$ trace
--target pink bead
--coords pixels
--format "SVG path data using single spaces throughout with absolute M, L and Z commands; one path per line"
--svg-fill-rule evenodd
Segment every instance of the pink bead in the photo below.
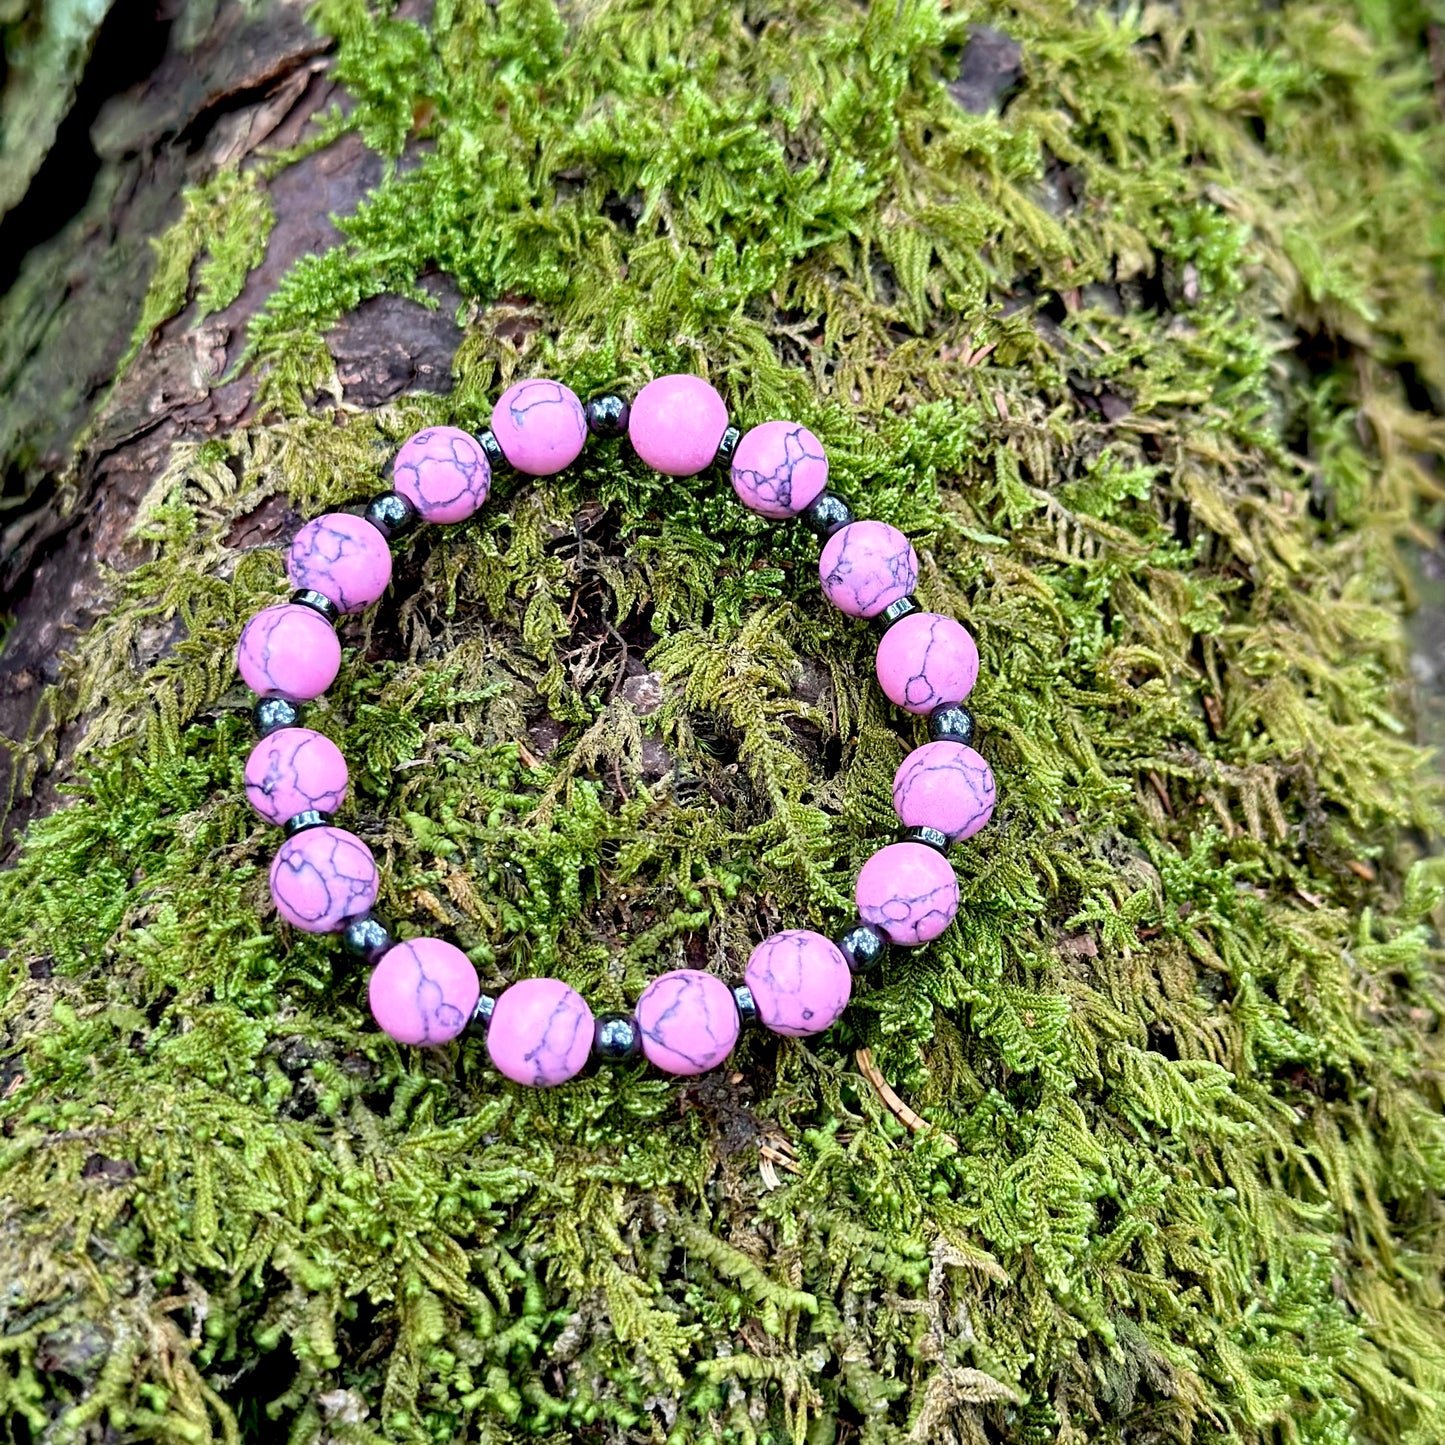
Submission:
M 456 523 L 473 515 L 485 501 L 490 489 L 490 466 L 476 439 L 456 427 L 434 427 L 416 433 L 403 444 L 393 464 L 393 489 L 413 503 L 423 520 L 433 523 Z
M 259 695 L 276 694 L 299 702 L 319 697 L 334 680 L 340 667 L 341 648 L 332 625 L 313 609 L 295 604 L 283 604 L 258 611 L 243 628 L 237 648 L 237 667 L 244 682 Z
M 744 506 L 765 517 L 779 520 L 799 514 L 825 490 L 829 468 L 822 445 L 812 432 L 796 422 L 770 421 L 750 429 L 739 441 L 732 461 L 731 476 L 733 487 Z
M 876 657 L 877 678 L 885 694 L 899 706 L 912 713 L 924 714 L 943 704 L 958 704 L 966 698 L 977 678 L 979 659 L 974 639 L 958 621 L 939 614 L 922 612 L 908 615 L 889 628 L 880 641 Z
M 829 939 L 811 930 L 787 930 L 764 939 L 752 950 L 745 972 L 745 981 L 757 1006 L 759 1018 L 768 1029 L 780 1034 L 800 1037 L 819 1033 L 830 1027 L 844 1011 L 851 993 L 851 974 L 843 955 Z
M 908 841 L 887 845 L 874 854 L 861 869 L 854 893 L 861 917 L 881 930 L 895 945 L 916 946 L 939 936 L 957 913 L 960 898 L 958 882 L 950 861 L 936 850 L 924 844 Z
M 824 593 L 832 604 L 850 616 L 870 618 L 879 614 L 889 605 L 912 592 L 918 578 L 918 560 L 910 541 L 901 531 L 880 521 L 864 520 L 851 523 L 833 534 L 824 546 L 818 567 Z
M 584 410 L 577 396 L 567 387 L 552 380 L 530 379 L 513 384 L 498 400 L 491 415 L 491 429 L 509 464 L 524 474 L 535 476 L 551 475 L 566 469 L 581 454 L 588 434 Z
M 712 463 L 729 420 L 726 407 L 716 390 L 701 378 L 684 373 L 659 377 L 645 385 L 632 404 L 629 423 L 629 437 L 639 457 L 658 472 L 679 477 L 694 476 Z
M 668 972 L 653 980 L 639 998 L 635 1014 L 642 1039 L 642 1052 L 655 1067 L 672 1074 L 697 1075 L 715 1067 L 727 1057 L 737 1040 L 740 1024 L 736 1003 L 729 988 L 714 975 L 687 969 Z
M 471 1018 L 480 994 L 479 981 L 474 967 L 460 948 L 437 938 L 423 937 L 394 945 L 382 956 L 369 981 L 368 995 L 371 1012 L 380 1028 L 393 1039 L 407 1045 L 440 1046 L 461 1035 Z
M 258 741 L 248 758 L 244 773 L 247 800 L 262 818 L 279 826 L 305 811 L 335 813 L 347 795 L 348 773 L 342 753 L 330 739 L 308 728 L 282 728 Z
M 315 590 L 330 600 L 344 613 L 359 612 L 382 596 L 390 582 L 392 563 L 390 549 L 379 531 L 363 518 L 343 513 L 328 513 L 309 522 L 296 534 L 287 557 L 287 574 L 294 588 Z
M 519 981 L 505 990 L 496 1000 L 487 1031 L 487 1048 L 493 1063 L 502 1074 L 519 1083 L 539 1087 L 559 1086 L 579 1073 L 588 1060 L 594 1033 L 594 1017 L 579 993 L 557 979 L 539 978 Z
M 378 893 L 378 875 L 371 852 L 359 838 L 343 829 L 325 826 L 305 830 L 286 840 L 276 854 L 270 872 L 271 895 L 280 915 L 302 931 L 321 933 L 339 931 L 348 920 L 369 910 Z
M 895 775 L 893 787 L 894 807 L 901 822 L 908 827 L 929 827 L 945 834 L 952 843 L 974 836 L 990 819 L 995 805 L 996 791 L 994 778 L 986 760 L 971 747 L 946 740 L 930 742 L 912 751 L 902 762 Z

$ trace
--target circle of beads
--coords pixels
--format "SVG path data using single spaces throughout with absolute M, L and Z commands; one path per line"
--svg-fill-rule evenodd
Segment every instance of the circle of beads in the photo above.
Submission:
M 297 589 L 288 602 L 259 611 L 241 631 L 237 669 L 258 697 L 251 714 L 259 739 L 246 766 L 247 796 L 256 812 L 286 834 L 270 871 L 272 899 L 280 916 L 303 931 L 339 934 L 347 951 L 371 966 L 368 1001 L 379 1028 L 404 1045 L 440 1046 L 467 1032 L 481 1035 L 498 1072 L 524 1084 L 553 1087 L 598 1064 L 644 1059 L 665 1073 L 693 1076 L 721 1065 L 747 1023 L 793 1037 L 820 1034 L 841 1017 L 856 977 L 878 966 L 889 946 L 916 947 L 938 936 L 958 913 L 960 888 L 946 849 L 985 826 L 995 806 L 995 783 L 964 702 L 979 671 L 975 641 L 958 620 L 922 609 L 913 595 L 919 564 L 908 537 L 885 523 L 857 519 L 844 499 L 827 490 L 827 457 L 820 439 L 799 423 L 774 419 L 740 433 L 716 390 L 699 377 L 679 373 L 650 381 L 631 403 L 610 394 L 583 403 L 562 383 L 540 378 L 519 382 L 496 403 L 490 429 L 474 436 L 456 427 L 430 427 L 405 440 L 392 466 L 393 489 L 370 500 L 360 514 L 329 513 L 303 526 L 288 549 L 287 572 Z M 899 708 L 928 718 L 930 741 L 908 753 L 897 771 L 892 795 L 904 836 L 879 848 L 861 868 L 854 893 L 859 916 L 832 939 L 808 929 L 787 929 L 759 941 L 735 985 L 699 970 L 677 969 L 652 980 L 629 1014 L 594 1015 L 579 993 L 557 978 L 522 979 L 495 995 L 483 993 L 471 962 L 454 944 L 427 936 L 399 942 L 372 911 L 379 880 L 372 855 L 360 837 L 331 823 L 348 792 L 344 758 L 329 739 L 303 726 L 301 704 L 325 693 L 340 669 L 337 619 L 375 603 L 390 582 L 389 547 L 421 524 L 462 523 L 484 505 L 499 467 L 534 476 L 554 474 L 576 461 L 587 441 L 626 436 L 638 458 L 668 476 L 694 476 L 712 467 L 726 468 L 740 503 L 769 520 L 800 519 L 820 541 L 819 583 L 827 601 L 849 616 L 870 619 L 880 633 L 875 669 L 881 689 Z

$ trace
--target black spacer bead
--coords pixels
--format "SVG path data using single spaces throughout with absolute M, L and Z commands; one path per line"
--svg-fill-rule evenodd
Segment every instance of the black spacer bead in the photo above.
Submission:
M 834 941 L 854 974 L 862 973 L 878 965 L 886 954 L 889 942 L 880 929 L 859 919 Z
M 921 610 L 915 598 L 910 594 L 894 601 L 871 619 L 872 625 L 880 636 L 885 633 L 897 622 L 903 618 Z
M 477 440 L 487 460 L 493 474 L 509 469 L 510 465 L 496 436 L 489 428 L 475 435 Z
M 844 500 L 829 491 L 825 491 L 799 514 L 801 520 L 819 540 L 823 541 L 854 520 L 852 511 Z
M 604 1063 L 622 1063 L 637 1058 L 641 1052 L 641 1031 L 635 1019 L 630 1015 L 618 1013 L 604 1013 L 596 1017 L 592 1050 L 593 1060 Z
M 733 986 L 732 991 L 742 1025 L 746 1025 L 757 1021 L 759 1017 L 758 1006 L 750 988 L 744 984 Z
M 328 814 L 315 810 L 308 810 L 295 815 L 284 823 L 283 828 L 286 837 L 290 838 L 302 832 L 329 824 L 331 818 Z
M 616 394 L 606 394 L 593 397 L 585 404 L 584 413 L 589 431 L 595 436 L 606 439 L 616 438 L 626 433 L 630 417 L 630 405 L 626 400 Z
M 342 945 L 347 953 L 369 964 L 374 964 L 395 944 L 395 940 L 383 923 L 372 914 L 368 913 L 348 920 L 341 934 Z
M 485 1037 L 489 1027 L 496 1000 L 495 996 L 485 993 L 480 994 L 476 1005 L 464 1031 L 468 1036 Z
M 314 611 L 334 625 L 339 617 L 339 610 L 334 602 L 323 594 L 312 589 L 303 589 L 292 593 L 289 600 L 291 604 L 302 606 Z
M 363 514 L 365 520 L 377 529 L 387 541 L 401 537 L 414 529 L 420 519 L 417 509 L 409 499 L 394 491 L 389 491 L 374 498 L 369 502 Z
M 960 704 L 944 704 L 934 709 L 929 715 L 928 723 L 930 738 L 934 741 L 950 741 L 970 746 L 974 741 L 976 733 L 975 719 L 971 712 Z
M 281 696 L 265 696 L 258 699 L 251 709 L 252 724 L 258 736 L 265 737 L 281 729 L 296 726 L 300 721 L 303 711 L 297 702 Z
M 946 853 L 950 845 L 947 835 L 941 831 L 927 826 L 917 826 L 906 829 L 902 841 L 920 843 L 933 848 L 942 853 Z
M 729 425 L 725 430 L 720 441 L 714 459 L 714 465 L 721 467 L 729 467 L 742 435 L 741 431 L 735 426 Z

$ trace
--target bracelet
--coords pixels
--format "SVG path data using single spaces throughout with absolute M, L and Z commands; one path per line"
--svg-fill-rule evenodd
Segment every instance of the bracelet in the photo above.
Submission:
M 373 499 L 361 514 L 330 512 L 303 525 L 287 552 L 291 601 L 258 611 L 240 632 L 238 672 L 259 698 L 251 713 L 260 738 L 244 767 L 246 796 L 256 812 L 286 833 L 270 869 L 270 893 L 280 916 L 302 931 L 340 934 L 347 950 L 373 967 L 367 991 L 372 1014 L 383 1032 L 403 1044 L 439 1046 L 467 1031 L 481 1034 L 497 1070 L 519 1083 L 551 1087 L 575 1077 L 592 1061 L 622 1062 L 639 1056 L 671 1075 L 698 1075 L 723 1063 L 747 1020 L 784 1035 L 809 1036 L 831 1027 L 850 1001 L 853 977 L 881 961 L 887 945 L 918 946 L 940 935 L 959 909 L 959 886 L 945 849 L 982 829 L 994 810 L 995 784 L 989 765 L 973 747 L 974 720 L 963 704 L 978 674 L 974 639 L 956 619 L 920 609 L 913 595 L 919 561 L 907 536 L 887 523 L 856 519 L 844 501 L 826 489 L 828 464 L 819 438 L 799 423 L 771 420 L 740 434 L 715 388 L 685 373 L 655 378 L 631 402 L 609 394 L 586 403 L 556 380 L 528 379 L 511 386 L 495 404 L 489 430 L 476 435 L 445 425 L 409 437 L 393 460 L 391 490 Z M 532 476 L 553 475 L 576 461 L 589 437 L 624 436 L 644 463 L 666 475 L 689 478 L 721 463 L 744 506 L 769 519 L 801 518 L 822 543 L 819 571 L 824 595 L 845 614 L 873 620 L 881 630 L 875 672 L 886 697 L 909 713 L 928 716 L 930 740 L 907 755 L 894 776 L 893 801 L 906 836 L 875 851 L 856 878 L 857 919 L 834 940 L 808 929 L 787 929 L 758 942 L 736 987 L 704 971 L 683 968 L 660 975 L 643 990 L 632 1014 L 593 1014 L 579 994 L 560 979 L 515 981 L 497 996 L 483 995 L 475 968 L 459 947 L 433 936 L 397 941 L 371 911 L 380 885 L 374 858 L 362 839 L 330 822 L 347 795 L 348 772 L 340 750 L 324 735 L 301 726 L 301 704 L 321 696 L 340 670 L 336 619 L 377 602 L 391 581 L 391 543 L 420 523 L 460 523 L 483 506 L 494 474 L 504 467 Z

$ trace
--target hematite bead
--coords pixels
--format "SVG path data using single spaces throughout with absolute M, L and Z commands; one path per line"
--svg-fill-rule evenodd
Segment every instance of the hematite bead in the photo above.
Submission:
M 909 594 L 894 601 L 871 619 L 872 625 L 880 636 L 898 621 L 912 613 L 920 610 L 917 602 L 913 595 Z
M 292 593 L 290 600 L 291 604 L 306 607 L 317 613 L 328 621 L 334 624 L 339 616 L 337 605 L 322 593 L 309 589 L 302 589 Z
M 729 425 L 724 431 L 714 458 L 714 464 L 721 467 L 729 467 L 742 435 L 740 429 L 735 426 Z
M 605 1013 L 595 1017 L 593 1048 L 592 1052 L 595 1060 L 606 1063 L 622 1063 L 639 1056 L 641 1051 L 641 1035 L 635 1019 L 631 1015 L 616 1013 Z
M 595 396 L 585 404 L 584 413 L 589 431 L 599 438 L 615 438 L 626 433 L 630 416 L 630 406 L 622 397 L 613 394 Z
M 479 995 L 478 1001 L 465 1029 L 466 1034 L 478 1037 L 485 1037 L 489 1027 L 496 1001 L 495 997 L 484 992 Z
M 855 974 L 864 972 L 880 963 L 887 950 L 888 942 L 881 930 L 866 922 L 859 920 L 835 940 L 837 946 L 844 956 L 850 968 Z
M 735 985 L 731 990 L 737 1007 L 741 1022 L 745 1024 L 756 1022 L 759 1016 L 757 1004 L 750 987 L 745 984 Z
M 372 965 L 394 945 L 395 940 L 383 923 L 372 914 L 366 913 L 348 921 L 341 935 L 342 946 L 347 953 Z
M 301 707 L 290 699 L 278 696 L 260 697 L 251 710 L 252 723 L 259 737 L 265 737 L 278 730 L 295 726 L 299 723 L 302 713 Z
M 945 704 L 933 710 L 929 716 L 929 734 L 932 741 L 949 741 L 964 745 L 971 745 L 975 737 L 975 721 L 971 712 L 960 704 Z
M 369 502 L 364 513 L 364 519 L 379 531 L 388 541 L 404 535 L 414 529 L 418 521 L 418 512 L 410 500 L 396 492 L 392 491 L 378 495 Z
M 945 854 L 950 846 L 948 836 L 939 830 L 928 826 L 914 826 L 906 830 L 901 841 L 919 842 L 936 849 Z
M 826 539 L 855 519 L 847 503 L 833 493 L 825 491 L 817 498 L 799 515 L 804 524 L 820 541 Z
M 493 475 L 505 470 L 510 470 L 510 466 L 496 436 L 489 428 L 475 435 L 476 439 L 486 458 Z
M 284 823 L 283 828 L 286 837 L 290 838 L 302 832 L 315 828 L 325 826 L 330 822 L 329 815 L 316 810 L 307 810 L 295 815 Z

